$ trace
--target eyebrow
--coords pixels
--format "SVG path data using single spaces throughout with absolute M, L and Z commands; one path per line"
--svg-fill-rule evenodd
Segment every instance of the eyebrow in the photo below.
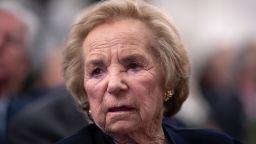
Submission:
M 148 64 L 149 62 L 149 60 L 145 57 L 139 54 L 130 54 L 132 55 L 127 55 L 121 58 L 120 61 L 122 63 L 127 63 L 131 62 L 138 61 L 141 63 Z
M 87 67 L 96 66 L 103 66 L 104 64 L 104 63 L 103 59 L 99 58 L 101 59 L 92 59 L 85 62 L 85 66 Z

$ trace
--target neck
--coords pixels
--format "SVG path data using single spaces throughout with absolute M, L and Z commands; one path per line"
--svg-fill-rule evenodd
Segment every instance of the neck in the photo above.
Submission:
M 154 122 L 146 125 L 142 127 L 135 131 L 125 134 L 120 134 L 112 133 L 108 134 L 114 139 L 115 144 L 125 144 L 129 143 L 130 144 L 145 144 L 143 143 L 152 144 L 166 144 L 166 141 L 163 129 L 162 128 L 161 121 L 158 120 Z
M 116 136 L 118 135 L 113 136 L 113 140 L 115 144 L 143 144 L 147 143 L 148 144 L 167 144 L 167 142 L 165 138 L 164 139 L 164 134 L 163 136 L 161 135 L 155 136 L 154 138 L 146 136 L 140 135 L 142 134 L 138 135 L 137 136 L 134 132 L 134 136 L 133 134 L 128 135 Z

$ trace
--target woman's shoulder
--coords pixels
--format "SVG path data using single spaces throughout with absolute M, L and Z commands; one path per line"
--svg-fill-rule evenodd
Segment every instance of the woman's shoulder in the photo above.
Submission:
M 173 127 L 167 124 L 164 124 L 164 127 L 165 131 L 169 137 L 173 142 L 173 143 L 180 144 L 242 144 L 242 143 L 226 134 L 222 132 L 216 131 L 218 130 L 206 129 L 193 129 L 181 128 Z
M 194 129 L 180 128 L 172 127 L 168 125 L 164 125 L 165 130 L 167 134 L 172 141 L 177 144 L 242 144 L 242 143 L 235 139 L 231 137 L 226 134 L 216 130 L 208 129 Z
M 84 127 L 76 132 L 72 135 L 65 138 L 57 142 L 56 144 L 85 144 L 83 143 L 90 144 L 111 144 L 112 142 L 112 140 L 106 135 L 94 124 L 90 124 L 85 127 Z

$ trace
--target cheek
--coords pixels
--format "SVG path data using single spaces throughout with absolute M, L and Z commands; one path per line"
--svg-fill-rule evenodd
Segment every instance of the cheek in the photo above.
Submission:
M 88 79 L 90 80 L 85 79 L 84 82 L 84 87 L 88 97 L 88 99 L 90 103 L 91 104 L 95 104 L 99 103 L 98 104 L 102 101 L 104 95 L 104 91 L 105 92 L 103 87 L 102 86 L 101 82 L 99 82 L 94 80 Z
M 137 77 L 136 81 L 134 78 L 132 82 L 133 88 L 133 92 L 136 93 L 135 96 L 138 106 L 139 104 L 140 114 L 143 121 L 151 119 L 153 119 L 161 113 L 163 105 L 163 94 L 162 89 L 160 84 L 160 80 L 155 77 L 151 75 L 146 75 L 148 76 L 143 75 L 145 76 Z
M 162 97 L 162 93 L 159 89 L 155 87 L 150 87 L 152 88 L 147 89 L 145 95 L 141 99 L 140 103 L 143 105 L 141 105 L 142 111 L 142 118 L 148 119 L 149 118 L 155 119 L 161 112 L 162 111 L 163 103 Z
M 87 80 L 89 81 L 85 81 L 84 87 L 86 91 L 88 98 L 88 100 L 90 107 L 92 117 L 95 122 L 99 123 L 99 124 L 104 122 L 104 106 L 103 101 L 104 91 L 102 87 L 101 88 L 99 84 L 95 84 L 93 81 Z

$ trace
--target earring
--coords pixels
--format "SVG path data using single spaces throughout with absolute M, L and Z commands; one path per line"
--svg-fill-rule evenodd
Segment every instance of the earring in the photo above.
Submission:
M 92 118 L 91 114 L 91 110 L 89 109 L 87 114 L 90 119 Z
M 173 94 L 171 90 L 168 90 L 165 94 L 165 102 L 167 102 L 171 97 L 172 99 Z

